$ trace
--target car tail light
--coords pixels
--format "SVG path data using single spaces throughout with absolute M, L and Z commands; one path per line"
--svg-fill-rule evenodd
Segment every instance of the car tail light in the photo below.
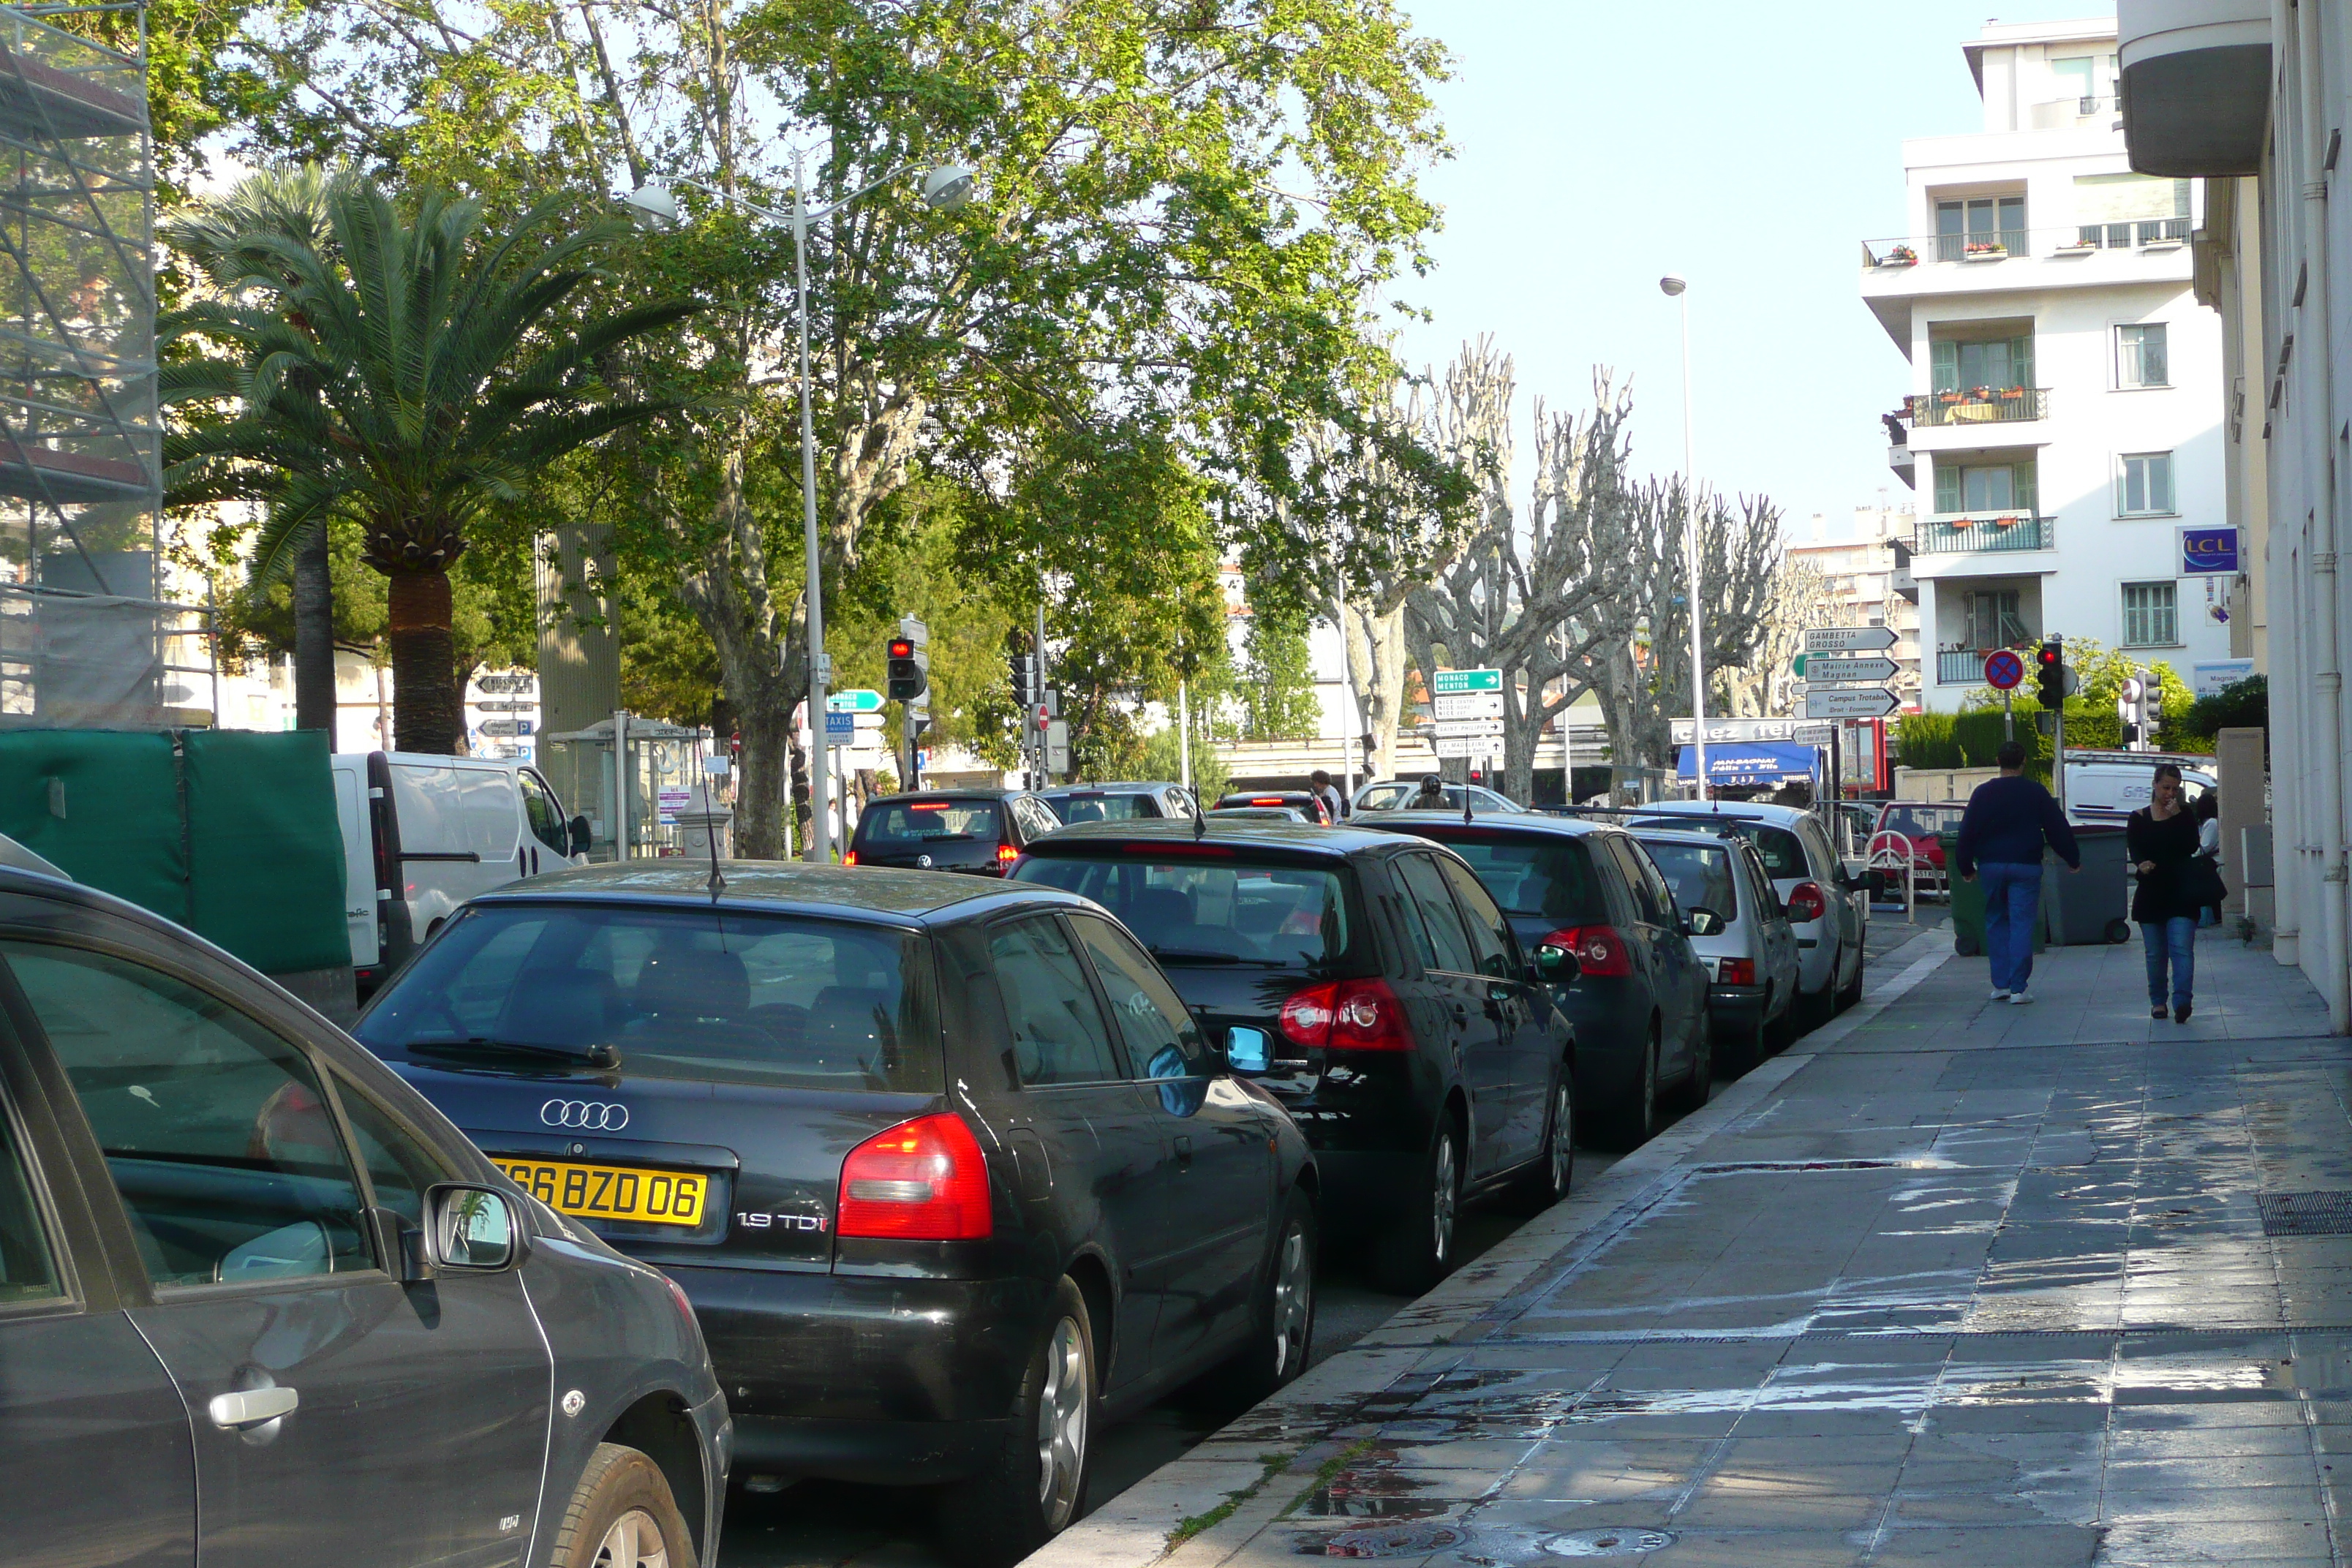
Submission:
M 996 861 L 1001 872 L 1008 872 L 1020 857 L 1020 851 L 1011 842 L 1000 842 L 996 851 Z
M 1295 993 L 1286 1001 L 1279 1016 L 1283 1036 L 1301 1048 L 1375 1051 L 1411 1051 L 1414 1045 L 1399 998 L 1383 981 L 1374 979 L 1327 982 Z
M 845 852 L 843 858 L 843 863 L 847 866 L 855 866 L 857 862 L 857 855 L 856 849 L 849 849 Z
M 993 1234 L 986 1163 L 975 1138 L 958 1116 L 940 1112 L 904 1122 L 866 1140 L 850 1152 L 843 1164 L 835 1230 L 841 1237 L 929 1240 L 981 1239 Z
M 1756 974 L 1755 963 L 1752 958 L 1727 958 L 1718 961 L 1717 982 L 1723 984 L 1750 985 L 1755 984 Z
M 1633 974 L 1630 947 L 1612 925 L 1597 924 L 1562 929 L 1544 938 L 1541 945 L 1559 946 L 1576 956 L 1582 975 L 1609 978 L 1623 978 Z
M 674 1302 L 688 1325 L 699 1333 L 698 1321 L 689 1298 L 674 1278 L 664 1274 L 663 1278 Z
M 1818 883 L 1805 880 L 1794 888 L 1785 900 L 1789 918 L 1799 924 L 1817 921 L 1825 915 L 1827 905 L 1825 895 Z

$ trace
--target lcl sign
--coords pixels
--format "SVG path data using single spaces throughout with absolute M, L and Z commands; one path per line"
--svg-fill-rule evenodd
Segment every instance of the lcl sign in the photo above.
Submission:
M 2179 530 L 2181 572 L 2191 574 L 2234 574 L 2240 569 L 2239 560 L 2238 530 L 2232 527 L 2215 528 L 2183 528 Z

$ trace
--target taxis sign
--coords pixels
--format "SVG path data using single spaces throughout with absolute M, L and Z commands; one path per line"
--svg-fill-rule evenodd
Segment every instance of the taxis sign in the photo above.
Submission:
M 2190 574 L 2234 574 L 2239 571 L 2239 531 L 2233 527 L 2184 528 L 2179 529 L 2181 571 Z

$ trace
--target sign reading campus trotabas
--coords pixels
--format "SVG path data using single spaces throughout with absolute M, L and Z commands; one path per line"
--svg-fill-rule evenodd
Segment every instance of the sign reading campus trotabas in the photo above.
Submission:
M 1880 687 L 1853 687 L 1809 690 L 1805 698 L 1805 716 L 1810 719 L 1881 718 L 1892 713 L 1899 707 L 1899 701 L 1892 692 Z
M 1502 675 L 1500 668 L 1472 668 L 1465 669 L 1437 670 L 1433 675 L 1433 694 L 1439 697 L 1473 692 L 1500 692 Z
M 1804 634 L 1804 652 L 1809 655 L 1866 652 L 1893 647 L 1899 639 L 1894 628 L 1883 626 L 1853 627 L 1821 627 L 1807 629 Z M 1809 661 L 1807 679 L 1812 679 L 1812 669 Z

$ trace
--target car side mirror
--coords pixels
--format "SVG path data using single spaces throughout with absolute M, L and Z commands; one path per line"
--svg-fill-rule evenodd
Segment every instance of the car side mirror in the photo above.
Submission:
M 593 830 L 589 819 L 583 815 L 578 815 L 571 819 L 568 829 L 569 837 L 569 854 L 577 855 L 588 853 L 593 841 Z
M 508 1195 L 489 1187 L 457 1184 L 438 1184 L 427 1189 L 425 1205 L 426 1256 L 434 1268 L 462 1272 L 495 1273 L 519 1266 L 526 1251 L 522 1226 Z
M 1719 913 L 1703 906 L 1695 906 L 1686 912 L 1685 923 L 1685 934 L 1695 937 L 1706 937 L 1719 933 L 1726 928 L 1727 922 Z
M 1549 942 L 1537 945 L 1530 962 L 1531 974 L 1537 983 L 1559 985 L 1570 984 L 1580 975 L 1580 963 L 1573 952 L 1563 947 Z
M 1264 1030 L 1236 1026 L 1226 1030 L 1224 1054 L 1227 1068 L 1237 1074 L 1251 1075 L 1265 1073 L 1272 1068 L 1271 1043 Z

